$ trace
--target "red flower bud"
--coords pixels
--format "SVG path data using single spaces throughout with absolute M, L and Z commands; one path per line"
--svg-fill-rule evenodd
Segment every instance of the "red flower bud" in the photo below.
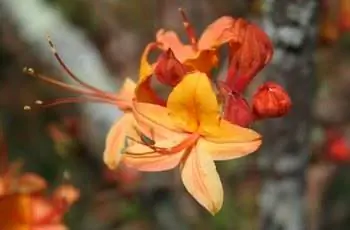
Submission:
M 175 86 L 181 81 L 186 72 L 185 66 L 180 63 L 176 58 L 172 50 L 168 49 L 167 51 L 162 53 L 159 57 L 157 63 L 154 73 L 157 78 L 161 83 L 169 85 L 174 87 Z
M 219 81 L 217 86 L 219 91 L 219 95 L 221 96 L 224 101 L 223 105 L 223 113 L 222 118 L 234 124 L 236 124 L 240 126 L 245 127 L 249 126 L 254 120 L 254 117 L 250 108 L 249 105 L 245 99 L 241 94 L 231 90 L 230 89 L 224 82 Z
M 253 97 L 253 112 L 257 118 L 267 118 L 280 117 L 288 113 L 291 107 L 291 100 L 287 92 L 279 85 L 271 82 L 268 82 L 259 87 L 257 91 Z

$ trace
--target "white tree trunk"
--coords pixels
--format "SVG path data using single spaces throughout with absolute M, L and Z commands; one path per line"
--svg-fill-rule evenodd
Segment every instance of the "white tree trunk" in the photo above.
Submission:
M 263 5 L 264 17 L 263 24 L 265 30 L 273 40 L 275 48 L 274 58 L 266 73 L 267 79 L 277 82 L 284 86 L 290 94 L 293 104 L 292 111 L 286 117 L 265 122 L 263 130 L 264 143 L 260 159 L 260 164 L 264 179 L 260 200 L 261 210 L 261 229 L 268 230 L 308 230 L 306 218 L 305 183 L 305 172 L 310 154 L 310 133 L 312 125 L 312 118 L 311 111 L 315 88 L 315 73 L 313 56 L 316 44 L 316 15 L 318 4 L 318 0 L 265 0 Z

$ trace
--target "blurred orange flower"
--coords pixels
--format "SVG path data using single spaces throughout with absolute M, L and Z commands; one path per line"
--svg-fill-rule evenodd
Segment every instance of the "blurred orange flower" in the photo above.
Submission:
M 52 196 L 48 197 L 44 195 L 44 191 L 47 187 L 46 181 L 38 175 L 31 173 L 20 174 L 19 170 L 20 166 L 19 164 L 12 164 L 6 172 L 0 176 L 0 230 L 62 230 L 67 229 L 62 222 L 62 218 L 64 214 L 68 209 L 79 197 L 79 191 L 71 185 L 63 185 L 56 189 Z
M 339 5 L 339 23 L 339 29 L 341 33 L 348 32 L 350 32 L 350 0 L 340 0 Z

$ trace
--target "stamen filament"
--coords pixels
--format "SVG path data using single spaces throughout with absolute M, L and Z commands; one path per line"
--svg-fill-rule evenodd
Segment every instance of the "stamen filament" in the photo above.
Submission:
M 105 93 L 102 94 L 98 92 L 92 92 L 89 90 L 84 89 L 76 86 L 70 85 L 65 83 L 45 76 L 35 72 L 32 68 L 27 68 L 26 66 L 23 70 L 23 72 L 33 77 L 35 77 L 40 79 L 44 81 L 60 87 L 70 91 L 73 92 L 86 95 L 89 96 L 102 98 L 106 98 L 112 100 L 116 100 L 116 96 Z
M 34 103 L 43 108 L 47 108 L 59 105 L 77 103 L 92 102 L 101 103 L 113 104 L 112 105 L 116 104 L 116 102 L 117 101 L 104 98 L 90 97 L 68 97 L 66 98 L 62 98 L 56 99 L 50 102 L 43 102 L 39 100 L 35 101 L 36 102 Z M 30 106 L 26 105 L 24 108 L 24 110 L 30 110 L 31 108 Z
M 70 77 L 72 79 L 83 86 L 95 92 L 97 92 L 101 94 L 106 94 L 106 92 L 102 91 L 99 89 L 84 82 L 77 77 L 64 62 L 63 60 L 58 53 L 49 35 L 47 35 L 47 39 L 52 51 L 54 56 L 61 66 L 67 73 Z

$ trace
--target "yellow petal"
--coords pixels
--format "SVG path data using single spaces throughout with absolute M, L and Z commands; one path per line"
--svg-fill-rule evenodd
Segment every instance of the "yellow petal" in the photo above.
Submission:
M 153 73 L 153 69 L 152 65 L 148 62 L 148 56 L 151 51 L 156 48 L 157 48 L 157 44 L 155 43 L 152 43 L 148 44 L 143 53 L 141 59 L 139 78 L 136 89 L 135 90 L 135 95 L 138 101 L 141 102 L 145 102 L 159 104 L 164 104 L 164 100 L 163 100 L 159 97 L 157 95 L 153 90 L 151 87 L 151 77 Z
M 194 72 L 185 76 L 183 80 L 175 87 L 169 96 L 167 106 L 170 112 L 170 115 L 178 127 L 189 132 L 195 132 L 199 130 L 201 134 L 203 131 L 210 132 L 212 126 L 217 126 L 219 121 L 218 119 L 219 109 L 218 103 L 210 82 L 206 74 L 198 72 Z
M 130 136 L 136 139 L 138 138 L 138 136 L 134 129 L 134 125 L 135 121 L 132 113 L 125 113 L 122 118 L 121 118 L 113 125 L 108 134 L 106 140 L 106 144 L 105 149 L 103 154 L 105 163 L 110 169 L 114 169 L 118 166 L 120 161 L 122 157 L 122 153 L 125 146 L 125 142 L 126 136 Z
M 194 57 L 188 58 L 188 59 L 184 61 L 184 65 L 187 65 L 200 72 L 208 73 L 215 67 L 217 67 L 219 59 L 218 61 L 217 51 L 214 49 L 209 49 L 207 50 L 202 50 L 198 51 Z
M 146 135 L 153 138 L 157 141 L 172 136 L 174 132 L 181 132 L 181 129 L 178 129 L 173 121 L 169 115 L 169 112 L 167 108 L 162 106 L 152 104 L 144 103 L 139 103 L 135 102 L 134 104 L 133 111 L 135 119 L 137 122 L 137 127 Z
M 206 140 L 217 143 L 248 143 L 252 142 L 261 141 L 261 137 L 262 138 L 260 134 L 251 129 L 242 127 L 231 123 L 225 120 L 221 120 L 220 124 L 216 126 L 212 126 L 210 127 L 211 129 L 207 131 L 204 137 Z
M 223 202 L 223 188 L 213 160 L 208 152 L 204 149 L 199 146 L 195 146 L 192 150 L 184 160 L 180 168 L 182 180 L 186 189 L 196 200 L 200 204 L 204 207 L 213 215 L 217 213 L 221 209 Z
M 251 141 L 241 142 L 237 142 L 217 143 L 210 141 L 206 140 L 202 138 L 198 141 L 198 145 L 202 148 L 212 156 L 213 160 L 218 161 L 226 160 L 230 160 L 242 157 L 254 152 L 260 147 L 261 143 L 262 143 L 260 139 Z
M 163 154 L 156 152 L 149 147 L 145 145 L 141 144 L 135 144 L 127 148 L 125 155 L 123 159 L 123 162 L 130 167 L 136 168 L 137 170 L 144 171 L 164 171 L 172 169 L 178 165 L 184 154 L 184 150 L 177 153 L 167 154 Z M 185 135 L 179 135 L 175 137 L 169 137 L 169 139 L 157 142 L 156 147 L 169 148 L 178 144 L 185 138 Z

